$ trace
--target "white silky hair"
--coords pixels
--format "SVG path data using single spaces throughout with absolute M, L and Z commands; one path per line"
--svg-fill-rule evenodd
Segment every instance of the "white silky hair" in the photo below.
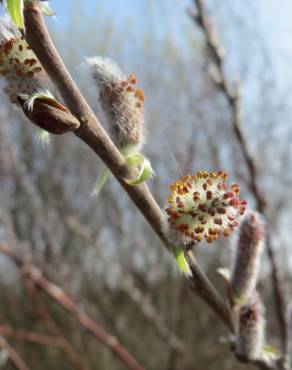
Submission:
M 110 58 L 98 56 L 92 57 L 85 57 L 86 62 L 89 67 L 94 79 L 96 79 L 98 83 L 98 87 L 101 88 L 108 85 L 113 82 L 119 82 L 127 78 L 122 72 L 118 65 L 111 60 Z

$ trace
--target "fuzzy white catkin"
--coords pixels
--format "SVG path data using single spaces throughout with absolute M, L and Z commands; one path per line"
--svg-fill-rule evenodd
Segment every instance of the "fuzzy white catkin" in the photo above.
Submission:
M 126 79 L 126 77 L 116 63 L 113 62 L 110 58 L 98 57 L 87 57 L 86 62 L 91 70 L 92 76 L 97 82 L 100 89 L 109 86 L 111 83 L 120 82 Z
M 242 360 L 255 360 L 259 358 L 265 341 L 265 325 L 264 308 L 260 298 L 258 294 L 255 292 L 248 302 L 240 308 L 239 315 L 238 329 L 236 341 L 236 348 L 235 352 L 236 356 Z
M 236 253 L 232 274 L 231 281 L 234 297 L 237 299 L 241 299 L 245 300 L 249 298 L 255 289 L 258 277 L 261 253 L 264 245 L 264 225 L 261 216 L 255 212 L 249 212 L 241 222 L 240 227 Z
M 98 57 L 92 57 L 86 59 L 92 77 L 96 83 L 99 93 L 99 101 L 104 112 L 107 118 L 112 137 L 116 145 L 121 149 L 133 147 L 136 151 L 140 151 L 144 142 L 144 114 L 143 109 L 144 95 L 142 90 L 135 87 L 136 79 L 134 75 L 130 75 L 127 79 L 118 66 L 108 58 Z

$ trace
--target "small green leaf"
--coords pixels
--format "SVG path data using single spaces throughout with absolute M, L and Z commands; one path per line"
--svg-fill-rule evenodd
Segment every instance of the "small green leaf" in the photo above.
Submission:
M 177 262 L 179 268 L 187 277 L 191 277 L 192 275 L 192 273 L 188 263 L 185 257 L 183 248 L 173 245 L 172 244 L 171 249 L 173 254 Z
M 104 167 L 101 174 L 97 180 L 94 186 L 94 188 L 91 195 L 93 196 L 97 196 L 100 192 L 107 181 L 111 175 L 111 174 L 110 170 L 106 167 Z
M 234 302 L 236 305 L 240 305 L 241 306 L 247 303 L 247 299 L 246 299 L 242 297 L 236 297 L 234 298 Z
M 140 153 L 136 153 L 126 156 L 125 157 L 126 161 L 129 166 L 129 167 L 134 168 L 140 167 L 139 173 L 135 179 L 127 180 L 125 181 L 129 184 L 134 186 L 137 185 L 141 184 L 147 180 L 147 179 L 153 175 L 153 170 L 150 161 Z
M 8 11 L 12 20 L 18 28 L 23 28 L 23 0 L 6 0 L 7 8 Z
M 45 2 L 40 2 L 40 8 L 43 14 L 47 16 L 55 16 L 56 14 L 55 12 L 51 10 L 50 6 Z
M 272 346 L 268 345 L 265 345 L 262 350 L 263 353 L 271 356 L 277 356 L 275 357 L 281 356 L 281 352 L 276 348 Z

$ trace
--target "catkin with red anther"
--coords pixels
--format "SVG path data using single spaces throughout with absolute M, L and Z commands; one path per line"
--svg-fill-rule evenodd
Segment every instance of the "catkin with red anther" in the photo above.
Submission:
M 123 74 L 119 67 L 108 58 L 98 57 L 91 57 L 86 60 L 90 68 L 91 74 L 97 85 L 99 92 L 99 100 L 102 108 L 106 115 L 112 137 L 116 145 L 121 149 L 128 149 L 132 148 L 136 151 L 140 150 L 144 142 L 144 112 L 143 108 L 144 102 L 144 94 L 142 89 L 136 88 L 136 77 L 132 74 L 127 77 Z
M 31 48 L 23 36 L 7 16 L 5 16 L 0 19 L 0 75 L 4 77 L 6 81 L 6 86 L 4 87 L 4 91 L 8 97 L 11 103 L 18 104 L 18 96 L 29 96 L 34 93 L 41 91 L 52 90 L 52 84 L 48 76 Z
M 228 175 L 223 171 L 209 173 L 204 171 L 200 171 L 192 176 L 186 176 L 172 184 L 170 188 L 170 193 L 168 197 L 168 203 L 165 210 L 166 220 L 166 231 L 170 239 L 176 242 L 186 245 L 199 242 L 204 239 L 209 243 L 215 241 L 221 233 L 227 238 L 239 224 L 239 217 L 245 212 L 246 206 L 246 201 L 238 198 L 240 190 L 238 185 L 234 183 L 230 185 L 227 181 Z

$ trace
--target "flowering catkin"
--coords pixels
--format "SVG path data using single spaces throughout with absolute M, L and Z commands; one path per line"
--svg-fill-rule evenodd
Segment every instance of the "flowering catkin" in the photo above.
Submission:
M 246 201 L 238 198 L 240 190 L 237 184 L 228 185 L 227 181 L 228 175 L 222 171 L 209 173 L 200 171 L 192 176 L 188 175 L 172 184 L 170 188 L 171 190 L 168 200 L 168 204 L 165 210 L 167 217 L 166 230 L 171 240 L 180 242 L 185 245 L 199 242 L 204 238 L 210 243 L 218 238 L 221 233 L 227 237 L 238 224 L 238 217 L 244 213 L 246 206 Z
M 137 151 L 141 150 L 144 140 L 144 114 L 143 110 L 144 96 L 143 90 L 135 88 L 136 78 L 133 74 L 127 77 L 121 72 L 120 68 L 109 59 L 101 57 L 86 58 L 88 66 L 89 65 L 92 76 L 96 82 L 99 90 L 99 99 L 101 106 L 105 113 L 108 121 L 112 137 L 116 145 L 121 149 L 132 147 Z
M 249 212 L 242 221 L 240 226 L 240 230 L 233 270 L 231 280 L 232 288 L 235 299 L 244 300 L 249 298 L 255 289 L 259 270 L 260 257 L 264 242 L 264 226 L 262 221 L 260 215 L 254 212 Z
M 51 90 L 52 85 L 50 80 L 34 53 L 24 38 L 14 24 L 13 24 L 7 16 L 0 18 L 0 75 L 5 77 L 6 81 L 6 85 L 4 91 L 8 96 L 10 101 L 13 103 L 18 103 L 18 96 L 29 96 L 32 94 L 41 90 Z
M 247 303 L 240 308 L 239 315 L 239 319 L 237 333 L 235 354 L 242 360 L 254 360 L 259 358 L 264 345 L 265 335 L 265 325 L 264 308 L 260 298 L 258 294 L 254 293 Z

